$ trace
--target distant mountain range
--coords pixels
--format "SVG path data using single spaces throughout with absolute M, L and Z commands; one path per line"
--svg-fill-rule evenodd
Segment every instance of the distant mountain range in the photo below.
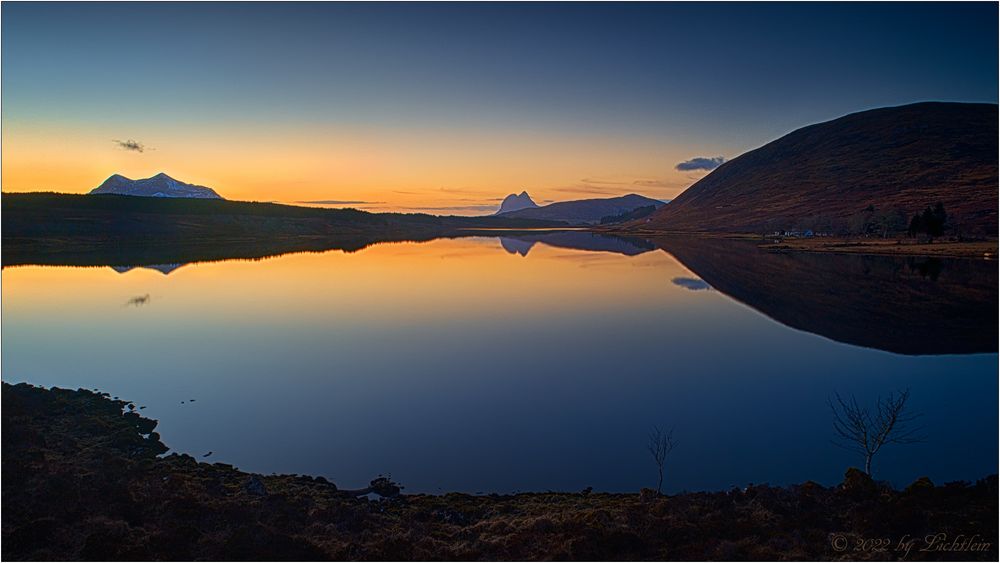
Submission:
M 504 198 L 499 209 L 496 213 L 498 215 L 504 213 L 517 211 L 529 208 L 537 208 L 538 206 L 525 191 L 523 191 L 519 194 L 511 194 Z
M 132 197 L 116 194 L 83 195 L 37 192 L 33 193 L 4 193 L 0 201 L 2 216 L 3 265 L 34 264 L 101 265 L 161 265 L 229 257 L 253 258 L 292 251 L 337 249 L 356 250 L 379 241 L 421 240 L 469 233 L 477 229 L 536 229 L 565 227 L 565 223 L 498 216 L 467 217 L 406 213 L 373 213 L 350 209 L 331 209 L 208 198 L 168 197 Z
M 143 179 L 133 180 L 115 173 L 89 194 L 110 194 L 149 197 L 174 198 L 224 199 L 212 189 L 207 187 L 189 184 L 174 179 L 164 173 L 160 173 L 152 177 Z
M 530 203 L 531 206 L 511 211 L 505 211 L 502 205 L 497 215 L 508 218 L 531 219 L 553 221 L 561 221 L 574 225 L 591 225 L 612 222 L 614 217 L 625 216 L 640 208 L 651 207 L 657 209 L 663 206 L 664 202 L 635 194 L 612 198 L 579 200 L 559 202 L 537 207 L 525 191 L 516 196 L 512 193 L 503 202 L 515 201 L 519 204 Z
M 628 228 L 659 231 L 767 232 L 790 229 L 856 233 L 868 221 L 891 223 L 895 230 L 906 230 L 910 216 L 942 202 L 952 227 L 964 234 L 997 235 L 998 186 L 998 107 L 994 104 L 944 103 L 920 103 L 854 113 L 831 121 L 802 128 L 723 164 L 650 216 L 628 223 Z

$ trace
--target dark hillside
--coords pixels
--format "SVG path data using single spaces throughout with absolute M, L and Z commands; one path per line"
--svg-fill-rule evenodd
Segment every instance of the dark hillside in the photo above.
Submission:
M 854 113 L 835 120 L 805 127 L 723 164 L 651 216 L 628 224 L 633 229 L 686 232 L 760 232 L 792 229 L 850 233 L 866 210 L 882 218 L 902 217 L 902 231 L 911 216 L 939 202 L 947 209 L 949 230 L 965 235 L 996 236 L 998 199 L 998 108 L 994 104 L 923 103 Z

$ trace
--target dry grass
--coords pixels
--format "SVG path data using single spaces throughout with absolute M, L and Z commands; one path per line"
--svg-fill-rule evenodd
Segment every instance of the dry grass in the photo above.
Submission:
M 957 104 L 925 103 L 856 113 L 830 122 L 805 127 L 724 164 L 649 217 L 630 224 L 635 229 L 684 231 L 761 232 L 798 228 L 837 232 L 856 214 L 870 206 L 878 210 L 899 209 L 909 217 L 940 201 L 947 208 L 952 225 L 959 225 L 963 233 L 994 237 L 997 231 L 998 173 L 997 106 L 992 104 Z
M 933 242 L 920 241 L 916 239 L 880 239 L 812 237 L 814 238 L 784 238 L 777 242 L 771 242 L 760 245 L 762 249 L 778 251 L 799 251 L 883 255 L 898 255 L 940 257 L 997 259 L 998 241 L 971 241 L 941 240 Z
M 979 534 L 994 542 L 988 552 L 961 553 L 962 558 L 996 560 L 997 486 L 995 477 L 975 484 L 956 484 L 938 487 L 925 483 L 900 493 L 852 472 L 842 486 L 827 488 L 811 483 L 785 488 L 759 486 L 719 493 L 692 493 L 669 497 L 632 494 L 407 495 L 376 501 L 354 498 L 322 480 L 297 475 L 261 476 L 267 493 L 253 495 L 249 475 L 227 465 L 199 463 L 188 455 L 155 456 L 162 448 L 149 421 L 122 413 L 125 404 L 88 391 L 51 390 L 3 384 L 3 558 L 7 560 L 152 559 L 261 560 L 512 560 L 843 559 L 845 554 L 831 548 L 831 537 L 859 538 L 927 534 Z M 850 559 L 901 559 L 900 553 L 849 552 Z M 937 559 L 942 555 L 921 553 L 909 559 Z

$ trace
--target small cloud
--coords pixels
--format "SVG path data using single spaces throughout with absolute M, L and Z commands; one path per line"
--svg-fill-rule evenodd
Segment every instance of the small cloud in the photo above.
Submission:
M 132 297 L 126 302 L 125 306 L 131 306 L 138 307 L 146 305 L 150 302 L 150 294 L 144 294 L 146 295 Z
M 148 150 L 154 150 L 151 148 L 147 147 L 142 143 L 133 139 L 129 139 L 124 141 L 115 139 L 117 140 L 112 140 L 120 149 L 130 151 L 142 153 Z
M 707 290 L 711 289 L 711 286 L 703 280 L 695 278 L 677 277 L 672 280 L 672 283 L 686 289 L 694 291 Z
M 696 157 L 680 163 L 675 166 L 676 170 L 681 171 L 685 171 L 702 170 L 709 171 L 713 170 L 721 165 L 725 162 L 725 158 L 721 156 L 716 157 Z

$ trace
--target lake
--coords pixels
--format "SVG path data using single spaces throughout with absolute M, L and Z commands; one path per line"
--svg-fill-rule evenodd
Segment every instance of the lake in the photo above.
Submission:
M 829 399 L 836 392 L 870 405 L 878 396 L 909 388 L 926 438 L 921 444 L 889 445 L 875 458 L 874 476 L 902 486 L 925 474 L 935 481 L 974 480 L 998 471 L 997 263 L 984 260 L 948 260 L 765 252 L 739 241 L 678 239 L 630 240 L 576 232 L 540 232 L 378 244 L 360 250 L 295 253 L 263 259 L 114 267 L 17 266 L 2 270 L 3 381 L 100 390 L 141 404 L 168 446 L 204 461 L 230 463 L 246 471 L 322 475 L 344 488 L 362 487 L 378 474 L 390 474 L 410 492 L 576 491 L 590 486 L 603 491 L 633 491 L 656 484 L 656 469 L 645 446 L 651 426 L 673 429 L 677 445 L 667 461 L 664 491 L 716 490 L 756 483 L 839 482 L 846 468 L 864 461 L 834 444 Z

